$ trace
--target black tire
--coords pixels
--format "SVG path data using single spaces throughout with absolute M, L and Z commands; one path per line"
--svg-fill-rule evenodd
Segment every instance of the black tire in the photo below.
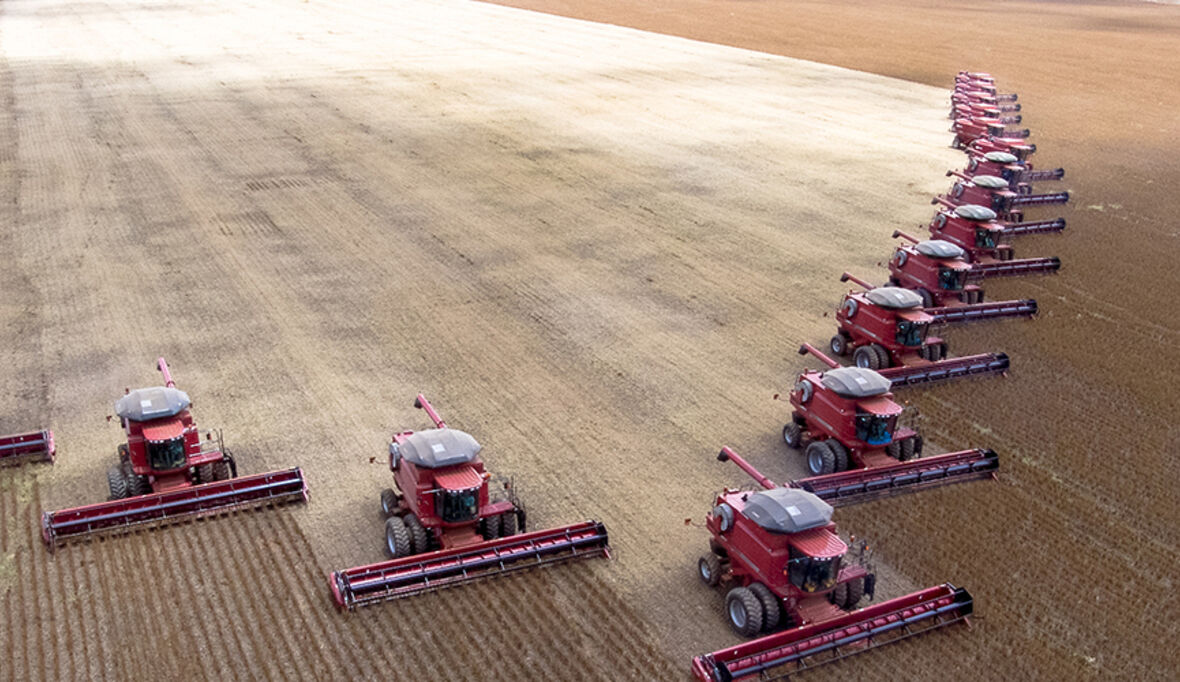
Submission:
M 231 478 L 231 469 L 228 460 L 222 459 L 212 464 L 213 479 L 217 481 L 227 480 Z
M 845 356 L 848 352 L 848 339 L 842 334 L 837 334 L 831 338 L 829 346 L 831 351 L 838 356 Z
M 132 475 L 126 478 L 128 496 L 133 497 L 147 494 L 151 492 L 150 484 L 146 476 Z
M 887 349 L 877 344 L 872 344 L 870 347 L 877 356 L 878 367 L 873 369 L 887 368 L 892 365 L 892 359 Z
M 829 600 L 837 607 L 842 608 L 847 598 L 848 587 L 848 583 L 838 583 L 835 587 L 829 594 Z
M 850 458 L 848 449 L 841 443 L 834 439 L 826 441 L 829 448 L 833 452 L 834 458 L 834 471 L 837 472 L 845 471 L 849 468 Z
M 500 537 L 509 537 L 517 534 L 517 519 L 515 511 L 503 513 L 500 517 Z
M 732 628 L 739 634 L 745 637 L 752 637 L 761 631 L 763 619 L 763 611 L 761 602 L 758 598 L 750 589 L 743 587 L 731 589 L 726 598 L 726 614 Z
M 409 533 L 412 554 L 420 554 L 429 551 L 429 536 L 427 531 L 416 516 L 412 514 L 407 514 L 403 519 Z
M 698 576 L 708 587 L 715 587 L 720 583 L 720 579 L 722 572 L 722 559 L 713 552 L 700 558 L 698 562 Z
M 843 604 L 843 608 L 850 611 L 855 609 L 863 597 L 865 592 L 865 584 L 863 578 L 857 578 L 846 583 L 847 587 L 847 594 L 846 599 Z
M 480 524 L 482 537 L 486 540 L 492 540 L 500 537 L 500 527 L 501 517 L 498 515 L 484 517 Z
M 880 360 L 873 347 L 870 345 L 857 348 L 853 351 L 853 358 L 854 364 L 858 367 L 875 370 L 880 368 Z
M 926 288 L 920 288 L 915 292 L 921 297 L 923 308 L 929 308 L 934 307 L 933 295 Z
M 410 533 L 405 521 L 397 516 L 392 516 L 386 520 L 386 553 L 392 558 L 401 558 L 412 554 L 412 549 Z
M 807 466 L 810 473 L 815 476 L 833 473 L 835 470 L 835 462 L 836 458 L 835 454 L 825 441 L 814 441 L 808 445 L 805 454 L 807 461 Z
M 915 458 L 917 447 L 916 437 L 909 437 L 900 442 L 900 451 L 898 457 L 899 461 L 908 461 Z
M 128 486 L 127 481 L 123 474 L 121 467 L 112 467 L 107 472 L 109 495 L 108 500 L 114 500 L 123 499 L 128 496 Z
M 784 426 L 783 431 L 783 438 L 785 443 L 789 448 L 798 449 L 802 442 L 802 429 L 798 424 L 791 422 Z
M 895 441 L 886 445 L 885 448 L 886 453 L 889 457 L 900 460 L 901 450 L 901 441 Z
M 399 507 L 399 502 L 397 493 L 389 488 L 382 490 L 380 496 L 382 516 L 387 519 L 395 514 Z
M 214 474 L 212 463 L 197 466 L 197 483 L 202 484 L 212 482 L 216 480 Z
M 771 590 L 761 583 L 753 583 L 748 587 L 758 599 L 762 606 L 763 614 L 761 631 L 770 632 L 778 628 L 782 612 L 780 600 Z

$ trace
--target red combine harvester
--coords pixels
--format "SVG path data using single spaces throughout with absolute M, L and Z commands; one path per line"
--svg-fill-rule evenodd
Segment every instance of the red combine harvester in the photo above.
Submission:
M 957 245 L 945 240 L 920 241 L 907 233 L 894 231 L 893 238 L 902 237 L 912 244 L 899 246 L 889 261 L 890 285 L 913 290 L 922 298 L 924 307 L 949 307 L 982 303 L 984 299 L 984 290 L 975 282 L 989 277 L 1055 273 L 1060 264 L 1058 259 L 1032 259 L 1034 263 L 1026 264 L 1022 261 L 1011 260 L 989 265 L 980 263 L 972 264 L 967 260 L 967 252 Z
M 997 214 L 989 208 L 973 204 L 958 205 L 937 197 L 933 202 L 942 205 L 932 220 L 928 228 L 933 239 L 947 241 L 963 249 L 969 261 L 977 265 L 976 274 L 983 277 L 1014 275 L 1047 274 L 1057 271 L 1061 265 L 1059 257 L 1052 257 L 1015 260 L 1013 248 L 1000 240 L 1014 237 L 1061 232 L 1065 227 L 1064 219 L 1018 223 L 1003 223 L 996 220 Z
M 718 457 L 721 461 L 731 460 L 764 488 L 761 492 L 727 488 L 715 498 L 714 508 L 706 517 L 711 552 L 698 561 L 698 575 L 708 587 L 728 586 L 724 609 L 733 630 L 747 638 L 766 633 L 756 640 L 692 658 L 692 674 L 703 682 L 723 682 L 751 677 L 770 679 L 811 668 L 968 619 L 973 611 L 973 599 L 966 590 L 947 583 L 858 609 L 861 599 L 874 596 L 876 579 L 863 542 L 856 545 L 855 555 L 839 536 L 832 515 L 832 506 L 803 490 L 779 487 L 726 447 Z
M 211 432 L 203 442 L 189 410 L 191 401 L 186 393 L 177 389 L 163 357 L 156 362 L 166 386 L 129 390 L 115 405 L 128 441 L 118 447 L 119 464 L 108 471 L 109 501 L 42 514 L 42 538 L 51 551 L 57 544 L 84 538 L 128 532 L 138 528 L 167 525 L 195 517 L 220 514 L 233 510 L 293 502 L 307 502 L 308 492 L 302 471 L 298 468 L 238 478 L 235 460 L 224 446 L 219 432 L 215 440 Z
M 951 101 L 951 108 L 949 116 L 952 120 L 962 118 L 964 113 L 967 113 L 969 109 L 976 106 L 992 108 L 1001 114 L 1020 112 L 1023 107 L 1018 103 L 1001 102 L 985 92 L 974 90 L 965 89 L 952 92 Z
M 1027 162 L 1029 157 L 1036 151 L 1036 144 L 1026 143 L 1021 140 L 980 138 L 962 149 L 969 154 L 984 154 L 997 151 L 1007 153 L 1015 156 L 1022 162 Z
M 1068 203 L 1070 195 L 1068 191 L 1038 194 L 1022 193 L 1012 190 L 1008 181 L 998 176 L 984 175 L 968 176 L 958 171 L 950 171 L 947 175 L 959 178 L 952 187 L 949 193 L 935 199 L 944 205 L 957 206 L 968 204 L 985 206 L 997 214 L 1000 219 L 1009 222 L 1023 222 L 1023 209 L 1027 207 Z
M 53 433 L 47 429 L 39 431 L 0 436 L 0 467 L 7 466 L 15 466 L 30 462 L 45 462 L 54 463 L 56 451 Z
M 1014 317 L 1033 317 L 1037 312 L 1037 303 L 1033 299 L 934 307 L 925 307 L 927 301 L 917 292 L 898 287 L 877 287 L 843 272 L 841 281 L 852 281 L 865 289 L 846 294 L 837 312 L 838 333 L 830 340 L 830 349 L 837 355 L 851 355 L 857 367 L 874 370 L 892 367 L 927 368 L 949 368 L 957 364 L 972 364 L 988 356 L 975 356 L 947 359 L 948 345 L 943 339 L 928 335 L 930 327 L 954 323 L 983 321 Z
M 1023 120 L 1021 114 L 1008 115 L 998 106 L 967 100 L 952 101 L 952 111 L 950 117 L 955 120 L 962 119 L 989 119 L 998 121 L 1005 126 L 1020 124 Z
M 1050 170 L 1034 170 L 1032 166 L 1022 161 L 1015 155 L 1008 152 L 994 151 L 981 153 L 973 149 L 968 149 L 968 165 L 965 173 L 973 177 L 979 175 L 989 175 L 1003 178 L 1009 182 L 1009 187 L 1015 190 L 1019 187 L 1026 186 L 1034 182 L 1062 180 L 1065 173 L 1063 167 Z
M 858 367 L 842 367 L 809 344 L 803 344 L 799 354 L 810 353 L 827 365 L 828 371 L 803 370 L 789 396 L 792 409 L 791 421 L 783 427 L 783 438 L 787 446 L 804 453 L 809 474 L 820 478 L 848 470 L 886 468 L 921 457 L 922 439 L 915 431 L 897 424 L 904 409 L 893 400 L 892 388 L 977 375 L 994 374 L 1006 371 L 1009 359 L 1003 354 L 981 355 L 918 367 L 897 368 L 880 372 Z
M 1027 129 L 1010 130 L 1000 119 L 983 117 L 963 117 L 954 119 L 950 131 L 956 134 L 952 142 L 952 146 L 957 149 L 964 149 L 974 141 L 985 138 L 993 138 L 1016 141 L 1028 138 L 1032 132 Z
M 387 488 L 381 495 L 381 510 L 386 519 L 385 550 L 392 560 L 330 573 L 329 582 L 336 605 L 345 610 L 552 563 L 611 556 L 604 524 L 592 520 L 547 530 L 525 532 L 525 512 L 506 481 L 497 500 L 489 483 L 491 477 L 478 455 L 482 447 L 468 433 L 447 426 L 423 395 L 417 395 L 414 405 L 426 412 L 437 428 L 419 432 L 407 431 L 394 434 L 390 448 L 390 466 L 401 494 Z

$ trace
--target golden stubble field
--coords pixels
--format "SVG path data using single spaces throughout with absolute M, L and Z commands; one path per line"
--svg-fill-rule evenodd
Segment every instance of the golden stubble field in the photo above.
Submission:
M 348 678 L 682 678 L 689 655 L 733 642 L 714 595 L 692 577 L 706 536 L 682 520 L 702 517 L 716 488 L 743 478 L 712 459 L 720 444 L 733 445 L 778 479 L 803 471 L 776 435 L 786 410 L 772 399 L 799 369 L 798 341 L 826 339 L 843 269 L 869 273 L 889 253 L 888 230 L 929 219 L 928 197 L 948 185 L 941 173 L 961 158 L 945 147 L 944 83 L 961 64 L 931 66 L 933 88 L 743 51 L 465 2 L 34 3 L 27 0 L 0 5 L 3 338 L 8 368 L 0 378 L 0 431 L 50 424 L 62 448 L 57 466 L 0 472 L 3 676 L 16 679 L 167 677 Z M 840 512 L 844 530 L 874 538 L 886 568 L 883 596 L 944 579 L 971 587 L 980 605 L 976 627 L 907 643 L 820 674 L 959 676 L 1149 676 L 1175 667 L 1172 653 L 1151 643 L 1175 638 L 1175 602 L 1167 582 L 1176 551 L 1167 425 L 1178 399 L 1166 372 L 1106 372 L 1117 359 L 1077 340 L 1093 330 L 1128 335 L 1136 354 L 1175 359 L 1175 328 L 1160 310 L 1170 271 L 1149 294 L 1109 264 L 1112 220 L 1142 231 L 1129 260 L 1148 272 L 1167 249 L 1148 248 L 1150 196 L 1096 193 L 1107 172 L 1077 166 L 1072 124 L 1050 118 L 1055 100 L 998 68 L 980 64 L 1022 93 L 1045 163 L 1063 162 L 1079 198 L 1064 237 L 1021 241 L 1018 254 L 1062 254 L 1067 268 L 1059 278 L 993 286 L 992 296 L 1036 295 L 1043 318 L 951 336 L 961 351 L 1003 349 L 1014 355 L 1013 376 L 915 395 L 931 440 L 949 446 L 992 445 L 1004 456 L 1004 479 Z M 595 517 L 608 523 L 618 560 L 530 574 L 341 616 L 328 604 L 326 571 L 381 558 L 376 495 L 391 477 L 380 462 L 390 430 L 427 425 L 409 403 L 422 389 L 452 424 L 480 438 L 492 470 L 515 475 L 535 525 Z M 151 383 L 155 355 L 167 356 L 202 425 L 221 426 L 247 472 L 301 464 L 313 488 L 308 508 L 255 513 L 46 554 L 35 535 L 38 509 L 98 500 L 120 430 L 104 421 L 122 387 Z

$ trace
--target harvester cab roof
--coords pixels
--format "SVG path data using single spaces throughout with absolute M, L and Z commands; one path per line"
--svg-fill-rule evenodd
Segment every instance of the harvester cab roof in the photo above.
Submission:
M 878 306 L 895 310 L 908 310 L 922 307 L 922 298 L 913 291 L 898 287 L 887 286 L 869 289 L 863 295 L 868 301 Z
M 747 517 L 762 528 L 773 533 L 784 534 L 792 534 L 825 526 L 830 522 L 833 508 L 813 494 L 799 489 L 779 487 L 750 494 L 745 503 L 744 512 Z
M 839 367 L 820 374 L 820 381 L 824 387 L 843 397 L 853 399 L 863 399 L 886 395 L 890 391 L 891 381 L 874 370 L 857 367 Z
M 966 253 L 962 248 L 948 241 L 942 240 L 927 240 L 916 243 L 913 248 L 916 252 L 924 256 L 935 259 L 953 261 L 944 265 L 954 268 L 969 269 L 970 265 L 964 261 Z
M 399 459 L 403 458 L 419 467 L 434 469 L 470 463 L 477 459 L 482 447 L 472 436 L 463 431 L 450 428 L 439 428 L 411 433 L 400 442 L 391 443 L 390 450 L 392 463 L 395 467 Z
M 176 416 L 191 405 L 191 400 L 185 392 L 173 387 L 152 387 L 133 390 L 121 397 L 115 404 L 116 413 L 120 418 L 135 422 L 144 422 L 160 418 Z

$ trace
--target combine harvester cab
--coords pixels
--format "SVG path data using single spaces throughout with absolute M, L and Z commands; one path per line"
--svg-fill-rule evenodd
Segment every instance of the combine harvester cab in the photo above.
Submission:
M 189 409 L 191 402 L 188 395 L 176 388 L 164 358 L 158 358 L 157 365 L 165 380 L 165 386 L 130 390 L 115 405 L 128 441 L 118 447 L 119 464 L 107 471 L 109 501 L 42 514 L 42 538 L 50 550 L 63 543 L 79 539 L 124 533 L 140 528 L 167 525 L 195 517 L 217 515 L 236 510 L 292 502 L 307 502 L 308 492 L 302 471 L 297 468 L 238 478 L 236 463 L 231 453 L 225 449 L 219 432 L 215 440 L 211 432 L 203 441 Z
M 1038 311 L 1035 300 L 1019 300 L 994 303 L 960 303 L 952 308 L 958 313 L 949 315 L 946 308 L 925 308 L 925 298 L 913 290 L 892 286 L 876 287 L 845 272 L 840 281 L 852 281 L 865 289 L 846 294 L 837 313 L 838 332 L 830 341 L 830 349 L 837 355 L 851 355 L 856 367 L 873 370 L 912 368 L 938 369 L 960 364 L 968 366 L 978 361 L 998 359 L 999 353 L 948 359 L 948 343 L 942 339 L 928 334 L 931 327 L 953 322 L 980 321 L 1019 316 L 1033 316 Z M 824 362 L 833 362 L 825 357 Z
M 345 610 L 548 564 L 611 555 L 605 526 L 593 520 L 545 530 L 525 532 L 525 512 L 509 482 L 492 491 L 491 478 L 478 455 L 482 447 L 470 434 L 447 426 L 423 395 L 418 395 L 414 406 L 425 410 L 437 428 L 419 432 L 407 431 L 394 434 L 390 448 L 390 466 L 400 493 L 388 488 L 381 493 L 381 510 L 386 519 L 385 549 L 391 560 L 330 573 L 330 590 L 338 607 Z
M 1015 190 L 1019 187 L 1042 181 L 1057 181 L 1064 178 L 1065 172 L 1063 168 L 1048 170 L 1034 170 L 1031 165 L 1021 161 L 1017 156 L 1008 152 L 994 151 L 979 153 L 969 148 L 966 172 L 969 176 L 988 175 L 1000 177 L 1008 181 L 1011 189 Z
M 911 244 L 899 246 L 889 261 L 890 285 L 913 290 L 920 296 L 925 308 L 978 304 L 984 302 L 984 292 L 977 282 L 988 276 L 1055 273 L 1060 264 L 1057 259 L 1039 259 L 1031 266 L 1022 261 L 1009 260 L 999 263 L 999 268 L 969 263 L 967 252 L 956 244 L 940 239 L 923 241 L 901 231 L 894 231 L 893 237 L 906 239 Z
M 52 431 L 47 429 L 39 431 L 0 436 L 0 467 L 17 466 L 32 462 L 46 462 L 53 463 L 56 455 L 56 448 Z
M 915 430 L 898 425 L 904 408 L 893 400 L 891 389 L 896 386 L 919 385 L 976 375 L 1002 374 L 1008 367 L 1008 357 L 1002 354 L 986 355 L 910 368 L 897 368 L 893 376 L 860 367 L 842 367 L 809 344 L 803 344 L 799 353 L 811 353 L 830 367 L 827 371 L 803 370 L 789 396 L 792 411 L 791 420 L 782 428 L 785 445 L 803 453 L 808 470 L 814 478 L 853 470 L 889 467 L 921 457 L 922 440 Z
M 978 175 L 970 177 L 958 171 L 949 171 L 947 176 L 953 176 L 958 178 L 948 194 L 939 198 L 944 205 L 958 206 L 969 204 L 985 206 L 997 214 L 998 218 L 1006 222 L 1021 223 L 1024 219 L 1023 209 L 1028 207 L 1061 204 L 1068 202 L 1070 196 L 1068 191 L 1041 194 L 1021 193 L 1011 190 L 1008 181 L 1000 177 L 991 175 Z
M 1013 247 L 1003 242 L 1007 238 L 1032 234 L 1058 233 L 1065 228 L 1065 219 L 1013 224 L 999 223 L 995 211 L 983 206 L 972 204 L 959 205 L 940 197 L 931 201 L 942 206 L 932 219 L 929 228 L 932 239 L 947 241 L 963 249 L 967 259 L 972 265 L 971 279 L 982 279 L 990 277 L 1053 274 L 1060 269 L 1060 258 L 1052 257 L 1015 260 Z
M 711 551 L 698 561 L 699 578 L 709 587 L 728 587 L 725 612 L 731 627 L 741 636 L 761 638 L 693 658 L 693 676 L 705 682 L 719 682 L 748 678 L 771 679 L 831 662 L 886 644 L 962 621 L 972 614 L 971 594 L 948 583 L 858 609 L 863 597 L 874 598 L 876 578 L 863 541 L 854 550 L 838 536 L 831 505 L 803 489 L 777 486 L 726 447 L 717 458 L 735 462 L 765 489 L 757 492 L 728 488 L 718 495 L 706 519 Z

